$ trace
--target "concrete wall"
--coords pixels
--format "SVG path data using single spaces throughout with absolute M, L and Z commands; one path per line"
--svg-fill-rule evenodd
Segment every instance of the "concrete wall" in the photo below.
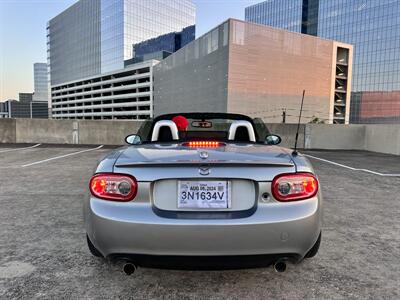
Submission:
M 0 143 L 16 143 L 16 129 L 15 131 L 16 123 L 16 119 L 7 119 L 4 118 L 0 119 Z
M 305 131 L 305 148 L 310 149 L 332 149 L 353 150 L 364 149 L 365 133 L 365 125 L 339 125 L 317 124 L 307 124 Z
M 279 135 L 282 139 L 282 141 L 281 146 L 289 148 L 293 148 L 295 144 L 295 139 L 297 127 L 297 124 L 289 124 L 276 123 L 272 124 L 266 124 L 269 129 L 271 133 Z M 302 124 L 301 124 L 299 128 L 299 134 L 298 141 L 297 145 L 300 149 L 305 147 L 305 133 L 306 125 Z
M 271 122 L 281 122 L 282 112 L 286 110 L 286 123 L 297 123 L 302 91 L 306 90 L 302 122 L 306 123 L 316 118 L 332 124 L 336 68 L 336 49 L 338 44 L 332 41 L 312 36 L 295 33 L 271 27 L 230 19 L 168 57 L 154 67 L 154 116 L 164 113 L 202 111 L 240 113 L 252 116 L 266 118 Z M 341 47 L 350 48 L 352 46 L 340 43 Z
M 376 152 L 386 153 L 400 155 L 400 125 L 367 125 L 365 132 L 365 149 Z
M 141 121 L 116 121 L 60 120 L 25 119 L 0 119 L 0 143 L 44 143 L 71 144 L 120 145 L 124 144 L 124 139 L 128 134 L 136 133 L 142 123 Z M 316 124 L 302 124 L 299 131 L 298 148 L 313 149 L 363 150 L 400 155 L 400 125 L 338 125 Z M 294 148 L 294 142 L 297 126 L 296 124 L 266 124 L 271 132 L 280 135 L 282 139 L 282 147 Z
M 142 123 L 141 121 L 100 121 L 78 120 L 64 120 L 20 119 L 0 119 L 0 143 L 39 143 L 62 144 L 92 144 L 115 145 L 124 144 L 124 139 L 128 134 L 136 133 Z
M 101 122 L 95 121 L 78 121 L 79 143 L 82 144 L 107 144 L 114 145 L 123 144 L 126 136 L 133 133 L 136 133 L 140 127 L 142 123 L 141 121 L 105 121 Z
M 317 117 L 328 123 L 332 120 L 330 110 L 330 104 L 333 100 L 335 67 L 332 63 L 334 59 L 334 46 L 333 41 L 287 31 L 267 26 L 230 19 L 229 63 L 228 84 L 228 112 L 242 113 L 250 116 L 265 117 L 271 122 L 281 122 L 283 109 L 287 110 L 286 123 L 297 123 L 303 88 L 306 90 L 302 122 L 306 123 Z
M 228 58 L 228 45 L 224 43 L 224 35 L 228 38 L 228 32 L 224 30 L 224 25 L 222 25 L 209 32 L 202 37 L 190 43 L 165 59 L 155 66 L 153 70 L 154 78 L 154 115 L 156 116 L 167 113 L 182 112 L 227 112 Z M 217 42 L 218 48 L 211 50 L 212 39 Z
M 16 139 L 17 143 L 46 143 L 69 144 L 74 144 L 73 133 L 73 121 L 69 120 L 27 119 L 20 118 L 22 119 L 15 119 L 16 123 Z

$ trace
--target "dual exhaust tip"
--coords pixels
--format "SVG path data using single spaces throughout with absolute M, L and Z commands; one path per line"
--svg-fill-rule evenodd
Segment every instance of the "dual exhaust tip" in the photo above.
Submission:
M 128 262 L 123 265 L 123 271 L 127 276 L 128 274 L 128 276 L 133 274 L 137 269 L 137 267 L 134 263 Z
M 123 272 L 127 275 L 129 276 L 133 274 L 137 269 L 137 265 L 131 262 L 128 262 L 123 265 Z M 274 270 L 279 273 L 284 272 L 286 272 L 285 271 L 287 267 L 285 260 L 277 260 L 273 265 Z
M 284 272 L 285 272 L 285 271 L 287 267 L 285 260 L 280 260 L 276 261 L 273 265 L 274 270 L 279 273 Z

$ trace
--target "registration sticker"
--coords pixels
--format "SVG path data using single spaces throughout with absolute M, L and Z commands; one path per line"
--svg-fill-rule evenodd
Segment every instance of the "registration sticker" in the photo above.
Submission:
M 230 181 L 178 181 L 178 208 L 207 209 L 224 209 L 231 208 Z

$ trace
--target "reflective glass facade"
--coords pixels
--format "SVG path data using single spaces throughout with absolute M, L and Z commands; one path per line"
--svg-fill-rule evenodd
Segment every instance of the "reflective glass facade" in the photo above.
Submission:
M 153 110 L 153 95 L 152 66 L 158 61 L 147 61 L 153 59 L 160 60 L 168 55 L 166 51 L 161 51 L 143 54 L 140 61 L 146 62 L 129 66 L 133 59 L 133 45 L 151 39 L 170 33 L 181 32 L 179 36 L 180 42 L 186 44 L 194 39 L 195 7 L 191 0 L 80 0 L 48 22 L 47 30 L 48 46 L 48 60 L 50 71 L 51 109 L 53 118 L 82 118 L 86 119 L 113 118 L 147 118 L 152 116 Z M 170 48 L 164 42 L 163 47 L 176 49 L 176 42 L 174 38 L 162 41 L 173 43 Z M 150 64 L 144 68 L 142 64 Z
M 54 85 L 98 74 L 123 69 L 124 61 L 133 57 L 132 45 L 167 33 L 179 31 L 195 24 L 195 6 L 191 0 L 80 0 L 54 18 L 49 21 L 47 30 L 48 44 L 48 57 L 50 69 L 51 85 Z
M 21 101 L 12 100 L 8 100 L 0 104 L 0 118 L 41 118 L 48 119 L 48 107 L 47 102 L 41 101 L 43 102 Z
M 245 9 L 245 20 L 251 22 L 285 29 L 296 32 L 301 32 L 302 18 L 302 10 L 303 0 L 269 0 L 261 3 L 256 4 Z
M 319 37 L 336 40 L 354 45 L 353 75 L 350 119 L 351 123 L 400 123 L 400 13 L 400 0 L 302 0 L 287 1 L 275 0 L 268 0 L 246 9 L 246 20 L 304 33 L 314 34 L 315 30 Z M 297 16 L 297 21 L 302 19 L 302 28 L 290 25 L 294 20 L 293 16 Z M 284 10 L 296 10 L 289 14 Z
M 45 63 L 35 63 L 34 66 L 34 91 L 33 100 L 36 101 L 48 101 L 48 77 L 47 64 Z
M 400 0 L 367 0 L 344 1 L 320 0 L 319 13 L 318 36 L 345 42 L 355 45 L 354 53 L 351 121 L 358 123 L 400 123 Z
M 101 69 L 102 73 L 116 70 L 123 68 L 125 60 L 133 58 L 133 50 L 132 45 L 162 35 L 173 32 L 181 31 L 182 29 L 195 24 L 195 7 L 191 0 L 171 0 L 167 1 L 161 0 L 101 0 Z
M 317 35 L 318 19 L 318 4 L 319 0 L 269 0 L 256 4 L 245 9 L 245 17 L 246 21 L 285 29 L 291 31 L 313 35 Z
M 124 0 L 101 0 L 101 72 L 103 73 L 123 68 L 124 64 L 123 63 L 124 58 L 123 54 L 124 42 Z
M 195 26 L 193 25 L 183 29 L 182 31 L 178 32 L 174 32 L 159 36 L 155 38 L 144 41 L 133 45 L 133 51 L 136 58 L 145 56 L 156 52 L 165 51 L 171 53 L 175 52 L 187 44 L 195 39 Z
M 100 1 L 94 0 L 80 0 L 48 22 L 47 33 L 48 59 L 50 70 L 50 80 L 52 85 L 100 73 Z

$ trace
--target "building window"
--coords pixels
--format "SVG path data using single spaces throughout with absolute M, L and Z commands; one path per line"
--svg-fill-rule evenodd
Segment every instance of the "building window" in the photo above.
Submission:
M 229 36 L 229 32 L 228 27 L 229 25 L 227 21 L 225 24 L 224 22 L 223 29 L 223 46 L 225 46 L 228 44 Z
M 245 24 L 241 22 L 234 22 L 233 25 L 233 43 L 239 45 L 244 45 L 245 28 Z
M 219 35 L 218 28 L 214 30 L 211 33 L 211 52 L 216 51 L 218 49 L 218 45 Z

